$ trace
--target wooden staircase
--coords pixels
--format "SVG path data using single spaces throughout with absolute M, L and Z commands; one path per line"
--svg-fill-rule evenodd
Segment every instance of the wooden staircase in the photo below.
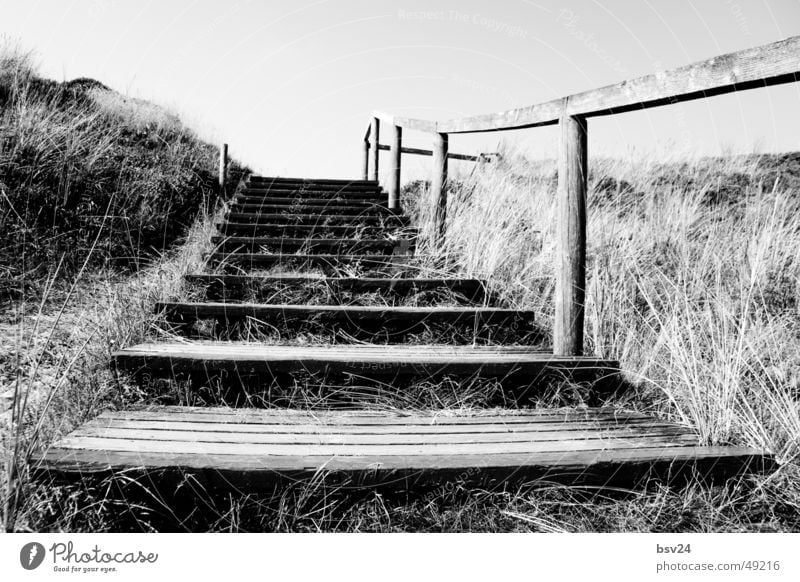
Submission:
M 501 308 L 481 280 L 430 275 L 424 259 L 413 254 L 415 233 L 407 217 L 384 206 L 386 196 L 375 181 L 309 180 L 252 176 L 236 195 L 227 220 L 219 225 L 208 273 L 189 274 L 186 281 L 197 301 L 160 303 L 157 308 L 185 341 L 149 343 L 128 347 L 112 355 L 117 370 L 147 380 L 160 377 L 187 381 L 194 391 L 225 383 L 242 395 L 257 391 L 268 405 L 281 383 L 306 383 L 348 394 L 337 408 L 292 409 L 204 406 L 156 406 L 105 413 L 65 437 L 35 459 L 38 474 L 66 480 L 118 472 L 146 475 L 151 482 L 189 474 L 213 488 L 241 492 L 266 490 L 280 482 L 325 475 L 333 481 L 353 485 L 409 488 L 455 478 L 475 484 L 537 480 L 570 484 L 632 485 L 651 477 L 670 479 L 692 475 L 713 479 L 770 468 L 771 459 L 758 451 L 739 447 L 702 446 L 691 430 L 635 412 L 605 408 L 557 409 L 512 407 L 477 410 L 378 410 L 366 400 L 366 384 L 400 392 L 412 382 L 448 379 L 461 385 L 484 380 L 499 383 L 510 401 L 523 402 L 558 384 L 581 382 L 596 396 L 619 387 L 618 362 L 592 357 L 558 357 L 542 346 L 531 312 Z M 293 341 L 292 334 L 317 333 L 324 341 L 314 344 Z

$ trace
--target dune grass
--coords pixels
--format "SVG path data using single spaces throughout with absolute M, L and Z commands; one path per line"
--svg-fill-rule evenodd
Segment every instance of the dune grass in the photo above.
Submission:
M 295 486 L 268 496 L 198 497 L 189 508 L 173 508 L 144 486 L 121 478 L 76 486 L 47 487 L 29 480 L 27 458 L 104 409 L 171 398 L 183 403 L 226 403 L 218 392 L 155 394 L 114 375 L 109 365 L 112 350 L 146 339 L 180 340 L 153 312 L 154 302 L 188 296 L 182 275 L 200 270 L 221 208 L 211 188 L 217 152 L 183 127 L 177 117 L 152 104 L 125 98 L 88 79 L 61 84 L 37 79 L 27 54 L 0 52 L 0 238 L 0 296 L 11 299 L 2 313 L 0 377 L 4 405 L 0 433 L 4 463 L 0 475 L 3 526 L 10 531 L 137 531 L 800 531 L 800 306 L 800 197 L 800 154 L 703 159 L 591 159 L 586 352 L 620 359 L 631 389 L 610 403 L 651 413 L 692 427 L 705 443 L 748 445 L 772 452 L 781 463 L 777 474 L 744 478 L 714 488 L 695 483 L 679 490 L 653 485 L 633 492 L 602 492 L 541 485 L 470 489 L 457 481 L 420 496 L 345 491 L 320 481 Z M 555 164 L 505 151 L 500 163 L 486 164 L 451 185 L 445 243 L 432 243 L 431 206 L 424 183 L 405 190 L 406 207 L 422 230 L 417 252 L 437 255 L 435 272 L 484 277 L 506 305 L 533 310 L 544 331 L 552 329 Z M 481 408 L 501 392 L 499 386 L 420 382 L 399 394 L 393 385 L 362 390 L 367 405 L 382 408 Z M 283 395 L 285 406 L 332 406 L 322 386 L 297 384 Z

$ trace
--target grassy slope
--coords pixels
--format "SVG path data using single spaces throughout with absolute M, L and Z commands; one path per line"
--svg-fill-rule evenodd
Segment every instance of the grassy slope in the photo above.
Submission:
M 175 293 L 183 273 L 197 268 L 213 227 L 212 214 L 217 207 L 215 183 L 218 149 L 198 139 L 175 115 L 154 104 L 122 96 L 87 78 L 60 84 L 37 77 L 28 55 L 0 47 L 0 306 L 0 441 L 3 459 L 0 475 L 0 517 L 7 528 L 37 529 L 38 498 L 43 494 L 52 509 L 53 497 L 27 482 L 25 459 L 33 447 L 49 442 L 106 407 L 137 397 L 119 389 L 108 367 L 113 348 L 140 340 L 153 326 L 152 303 Z M 237 180 L 242 170 L 236 166 L 231 170 L 231 182 Z
M 419 498 L 387 497 L 367 492 L 358 497 L 313 485 L 288 489 L 271 498 L 207 499 L 205 509 L 181 523 L 150 498 L 137 507 L 104 489 L 56 488 L 46 490 L 0 475 L 10 506 L 3 508 L 7 527 L 37 530 L 178 529 L 314 531 L 509 531 L 721 531 L 800 530 L 800 495 L 797 460 L 799 428 L 798 263 L 800 259 L 799 156 L 791 155 L 668 163 L 643 160 L 593 160 L 591 183 L 587 351 L 621 358 L 632 386 L 614 401 L 693 425 L 706 441 L 755 445 L 773 451 L 783 463 L 779 473 L 766 479 L 748 479 L 711 489 L 696 484 L 682 491 L 655 486 L 629 495 L 603 495 L 560 488 L 475 491 L 453 484 Z M 16 345 L 20 359 L 6 362 L 18 395 L 30 395 L 28 408 L 2 430 L 4 457 L 10 460 L 18 443 L 17 460 L 23 460 L 26 446 L 50 441 L 103 408 L 146 398 L 129 385 L 117 383 L 106 366 L 111 349 L 159 332 L 149 311 L 153 301 L 180 295 L 180 274 L 197 267 L 212 230 L 212 219 L 203 215 L 188 234 L 185 245 L 156 260 L 131 277 L 103 270 L 81 278 L 73 294 L 43 303 L 43 317 L 33 318 L 39 310 L 23 310 L 19 322 L 31 316 Z M 488 277 L 511 304 L 535 309 L 544 323 L 551 315 L 555 165 L 507 155 L 503 164 L 487 166 L 458 185 L 451 197 L 447 244 L 442 250 L 462 272 Z M 142 118 L 159 117 L 155 109 L 94 88 L 87 91 L 92 106 L 114 111 L 121 123 L 135 128 Z M 95 266 L 118 251 L 135 254 L 142 243 L 126 234 L 102 249 Z M 146 211 L 153 197 L 132 195 L 127 212 L 143 224 L 156 217 Z M 420 189 L 408 196 L 412 212 L 425 224 L 430 209 Z M 55 244 L 62 234 L 43 222 L 25 234 Z M 172 150 L 133 152 L 137 164 L 159 162 Z M 133 194 L 149 173 L 141 170 L 125 191 Z M 431 402 L 445 403 L 443 387 L 431 387 Z M 181 197 L 198 183 L 178 180 Z M 85 251 L 93 235 L 76 239 Z M 53 258 L 44 256 L 38 264 L 51 267 Z M 55 177 L 52 164 L 37 167 Z M 25 123 L 9 126 L 22 135 Z M 151 128 L 138 145 L 150 143 Z M 24 275 L 15 272 L 13 288 Z M 40 134 L 31 130 L 27 144 Z M 80 164 L 95 158 L 79 155 Z
M 38 78 L 27 55 L 8 49 L 0 51 L 0 297 L 20 296 L 27 291 L 36 291 L 59 263 L 63 275 L 74 275 L 86 261 L 91 268 L 112 261 L 115 266 L 141 267 L 141 262 L 166 248 L 186 232 L 201 206 L 213 207 L 218 149 L 198 139 L 174 114 L 149 102 L 127 98 L 88 78 L 61 83 Z
M 596 492 L 559 487 L 474 490 L 453 482 L 420 497 L 341 491 L 319 482 L 287 488 L 270 497 L 203 498 L 189 507 L 166 509 L 145 490 L 127 488 L 125 500 L 115 502 L 103 483 L 93 490 L 62 489 L 35 493 L 26 503 L 28 523 L 34 528 L 162 530 L 291 531 L 800 531 L 800 472 L 797 462 L 798 407 L 797 264 L 799 254 L 797 183 L 798 156 L 695 160 L 690 163 L 600 160 L 594 164 L 590 202 L 590 287 L 587 326 L 587 351 L 620 357 L 631 381 L 628 391 L 612 399 L 614 404 L 641 409 L 693 426 L 707 442 L 761 446 L 775 453 L 783 465 L 774 476 L 739 479 L 713 488 L 697 484 L 674 490 L 655 484 L 633 492 Z M 489 278 L 512 304 L 536 309 L 544 321 L 551 316 L 552 270 L 552 210 L 555 180 L 553 165 L 506 158 L 504 164 L 486 167 L 459 185 L 451 197 L 448 244 L 442 250 L 459 270 Z M 430 398 L 413 400 L 421 406 L 468 406 L 461 386 L 429 386 Z M 425 223 L 428 207 L 423 189 L 408 190 L 409 208 Z M 409 394 L 387 397 L 384 406 L 403 406 Z M 180 520 L 170 510 L 181 509 Z

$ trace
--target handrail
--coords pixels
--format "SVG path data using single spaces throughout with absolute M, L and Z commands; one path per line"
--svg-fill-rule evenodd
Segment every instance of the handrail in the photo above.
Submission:
M 486 152 L 476 155 L 449 153 L 447 154 L 447 158 L 461 161 L 471 161 L 475 162 L 486 161 L 499 157 L 499 152 Z M 435 153 L 431 150 L 427 150 L 419 148 L 401 147 L 401 153 L 426 156 L 433 156 Z M 392 149 L 389 145 L 379 144 L 378 149 L 382 151 L 388 151 Z
M 586 205 L 588 162 L 587 150 L 588 118 L 627 112 L 762 87 L 800 81 L 800 35 L 776 42 L 712 58 L 665 72 L 661 72 L 538 104 L 496 113 L 439 121 L 434 121 L 395 116 L 375 110 L 365 137 L 363 176 L 368 177 L 372 157 L 372 178 L 378 180 L 379 149 L 390 149 L 389 207 L 399 209 L 401 153 L 428 155 L 428 151 L 402 147 L 402 131 L 408 129 L 433 134 L 434 146 L 430 154 L 434 158 L 430 189 L 434 204 L 434 218 L 439 236 L 443 236 L 447 203 L 447 159 L 464 157 L 448 153 L 449 134 L 500 131 L 559 124 L 561 128 L 558 162 L 557 225 L 558 246 L 553 351 L 559 355 L 579 355 L 583 348 L 586 241 Z M 391 146 L 384 146 L 378 142 L 380 123 L 387 123 L 392 131 Z
M 373 112 L 373 116 L 400 127 L 435 133 L 473 133 L 527 128 L 557 124 L 562 115 L 591 117 L 615 114 L 703 98 L 744 90 L 795 82 L 800 74 L 800 36 L 794 36 L 777 42 L 715 57 L 666 72 L 661 72 L 538 104 L 496 113 L 447 120 L 439 122 L 393 116 L 380 112 Z

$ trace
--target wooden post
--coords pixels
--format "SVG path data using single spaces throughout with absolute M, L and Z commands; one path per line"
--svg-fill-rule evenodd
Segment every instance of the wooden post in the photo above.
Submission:
M 228 143 L 223 143 L 220 148 L 219 165 L 219 192 L 224 195 L 227 182 L 228 156 Z
M 448 156 L 449 136 L 445 133 L 437 133 L 434 139 L 433 150 L 433 170 L 431 178 L 431 194 L 434 207 L 434 220 L 435 236 L 440 240 L 444 236 L 446 215 L 447 197 Z
M 362 180 L 369 180 L 369 157 L 370 145 L 368 140 L 364 138 L 363 143 L 362 171 Z
M 371 121 L 371 126 L 369 142 L 369 146 L 371 150 L 372 164 L 372 170 L 371 179 L 375 180 L 379 180 L 379 145 L 380 119 L 373 117 Z
M 389 168 L 388 177 L 388 205 L 391 210 L 400 211 L 400 193 L 401 171 L 402 137 L 402 127 L 394 125 L 390 150 Z
M 588 164 L 587 143 L 587 126 L 585 117 L 562 115 L 560 120 L 561 132 L 559 148 L 557 204 L 557 242 L 554 341 L 554 355 L 577 356 L 583 353 L 584 319 L 586 240 L 586 226 L 587 218 L 586 205 Z

